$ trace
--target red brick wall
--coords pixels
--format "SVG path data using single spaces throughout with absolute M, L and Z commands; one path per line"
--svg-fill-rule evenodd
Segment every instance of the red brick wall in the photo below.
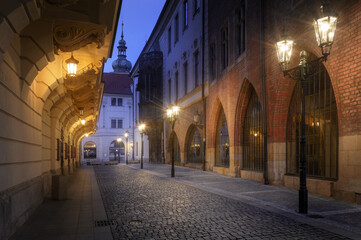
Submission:
M 209 96 L 207 100 L 207 148 L 213 148 L 219 105 L 223 107 L 226 116 L 229 132 L 231 146 L 239 146 L 242 142 L 241 136 L 243 123 L 242 109 L 246 103 L 247 91 L 241 88 L 245 78 L 253 86 L 261 103 L 263 96 L 261 81 L 260 54 L 260 37 L 259 33 L 260 27 L 260 1 L 247 1 L 246 23 L 247 27 L 247 38 L 246 53 L 237 59 L 234 55 L 234 10 L 238 3 L 237 1 L 209 1 L 209 44 L 216 41 L 217 75 L 217 80 L 210 84 Z M 266 1 L 265 28 L 265 63 L 267 94 L 268 142 L 285 142 L 288 110 L 295 83 L 294 81 L 284 76 L 279 66 L 274 45 L 279 39 L 282 26 L 286 26 L 288 33 L 296 43 L 290 67 L 296 66 L 300 62 L 299 51 L 304 50 L 317 57 L 321 57 L 321 51 L 317 44 L 312 24 L 313 18 L 319 14 L 320 2 L 308 0 L 294 2 L 293 6 L 291 1 L 274 0 L 276 1 Z M 361 24 L 361 3 L 357 1 L 332 1 L 331 6 L 339 15 L 339 20 L 333 48 L 327 62 L 324 64 L 330 76 L 337 102 L 339 122 L 339 136 L 361 134 Z M 226 22 L 229 27 L 229 67 L 221 71 L 220 31 Z

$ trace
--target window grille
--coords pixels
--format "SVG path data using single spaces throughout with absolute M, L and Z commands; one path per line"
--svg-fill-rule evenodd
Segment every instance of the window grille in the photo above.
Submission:
M 228 132 L 228 128 L 225 115 L 223 109 L 221 109 L 221 112 L 219 116 L 217 126 L 216 147 L 216 166 L 229 167 L 229 151 L 230 145 Z
M 306 161 L 307 175 L 313 177 L 320 178 L 337 179 L 338 146 L 338 130 L 337 107 L 332 85 L 330 78 L 323 64 L 319 62 L 318 70 L 310 78 L 306 88 L 305 97 L 305 115 Z M 301 89 L 298 83 L 294 90 L 289 109 L 287 125 L 287 157 L 286 168 L 288 174 L 299 174 L 300 150 L 301 118 Z
M 264 167 L 264 138 L 263 131 L 264 133 L 263 122 L 263 116 L 262 107 L 259 101 L 256 93 L 253 88 L 251 95 L 247 108 L 244 122 L 243 141 L 243 169 L 253 170 L 258 171 L 263 171 Z

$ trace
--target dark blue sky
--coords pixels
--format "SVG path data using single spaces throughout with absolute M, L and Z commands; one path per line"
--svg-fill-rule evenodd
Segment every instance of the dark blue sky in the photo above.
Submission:
M 117 58 L 118 51 L 117 47 L 119 41 L 121 37 L 121 26 L 122 20 L 124 23 L 124 39 L 128 48 L 127 49 L 127 59 L 134 65 L 137 59 L 145 44 L 145 40 L 148 39 L 154 27 L 157 20 L 166 0 L 123 0 L 118 26 L 118 28 L 113 50 L 112 58 L 109 58 L 106 63 L 104 68 L 104 72 L 113 72 L 111 65 L 113 61 Z

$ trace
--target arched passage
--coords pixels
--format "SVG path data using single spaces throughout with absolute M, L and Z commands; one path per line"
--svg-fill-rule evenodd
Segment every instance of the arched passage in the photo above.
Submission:
M 124 159 L 125 153 L 125 147 L 124 143 L 120 141 L 115 140 L 113 141 L 112 141 L 109 147 L 109 160 L 112 161 L 120 161 Z
M 97 157 L 96 150 L 96 144 L 93 142 L 91 141 L 89 141 L 85 143 L 83 149 L 84 159 L 95 159 Z

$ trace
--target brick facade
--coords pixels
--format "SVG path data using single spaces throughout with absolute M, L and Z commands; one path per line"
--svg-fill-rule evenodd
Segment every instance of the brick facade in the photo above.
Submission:
M 210 0 L 201 2 L 205 12 L 204 33 L 205 44 L 204 58 L 206 110 L 204 114 L 199 90 L 195 89 L 177 102 L 182 108 L 180 118 L 176 123 L 175 130 L 180 146 L 182 164 L 187 164 L 187 143 L 189 139 L 188 132 L 194 127 L 192 118 L 196 110 L 206 117 L 205 136 L 206 134 L 206 169 L 233 176 L 264 182 L 266 176 L 271 184 L 282 185 L 292 188 L 298 188 L 298 176 L 287 174 L 286 133 L 291 102 L 296 82 L 284 76 L 277 61 L 275 44 L 279 39 L 282 27 L 286 26 L 289 35 L 295 42 L 290 68 L 297 66 L 300 60 L 299 54 L 301 50 L 306 50 L 311 58 L 321 57 L 321 51 L 317 44 L 312 24 L 313 18 L 319 14 L 320 2 L 308 0 L 282 1 L 239 1 L 233 0 L 223 1 Z M 357 1 L 331 1 L 331 7 L 338 13 L 339 19 L 333 47 L 327 61 L 323 63 L 331 81 L 337 105 L 338 124 L 337 143 L 337 177 L 333 179 L 319 178 L 308 178 L 308 190 L 312 192 L 348 201 L 355 202 L 356 194 L 361 192 L 361 135 L 361 97 L 359 53 L 361 49 L 360 24 L 361 4 Z M 262 107 L 262 113 L 266 112 L 267 125 L 266 134 L 267 160 L 264 172 L 243 169 L 244 132 L 245 116 L 250 96 L 254 90 Z M 216 150 L 217 122 L 222 108 L 228 125 L 230 159 L 229 167 L 215 166 Z M 240 54 L 237 50 L 237 10 L 244 5 L 245 9 L 245 51 Z M 170 162 L 170 143 L 171 127 L 165 120 L 165 137 L 164 144 L 167 151 L 167 162 Z M 210 50 L 213 45 L 215 54 L 215 69 L 212 71 Z M 223 69 L 225 45 L 227 48 L 228 65 Z M 171 51 L 184 51 L 178 44 Z M 168 106 L 168 99 L 163 99 L 164 107 Z M 163 16 L 163 21 L 173 21 Z M 226 42 L 222 33 L 227 32 Z M 162 41 L 159 46 L 166 45 L 166 41 Z M 261 6 L 265 11 L 262 15 Z

